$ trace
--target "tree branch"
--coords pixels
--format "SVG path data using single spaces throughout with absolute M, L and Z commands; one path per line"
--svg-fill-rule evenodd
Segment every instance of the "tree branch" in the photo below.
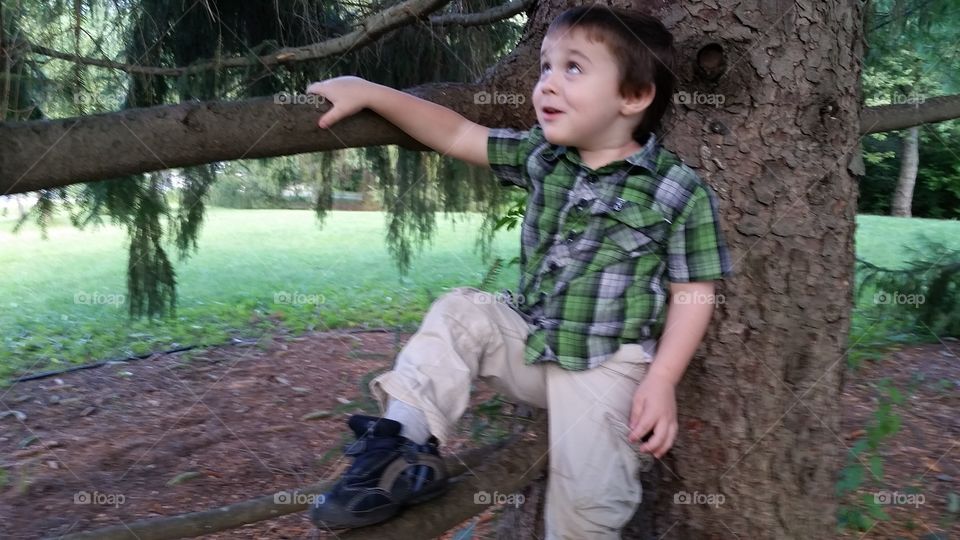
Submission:
M 534 4 L 535 0 L 514 0 L 479 13 L 457 13 L 431 16 L 428 21 L 430 26 L 446 26 L 453 25 L 466 27 L 486 25 L 506 19 L 525 11 Z
M 289 104 L 293 99 L 302 103 L 317 96 L 295 94 L 281 99 L 277 96 L 235 101 L 192 102 L 56 120 L 0 123 L 0 194 L 22 193 L 146 172 L 227 160 L 270 157 L 345 148 L 395 144 L 424 151 L 424 146 L 373 112 L 365 110 L 339 122 L 329 131 L 318 128 L 315 121 L 329 108 L 329 103 Z M 491 89 L 481 85 L 436 83 L 412 88 L 405 91 L 455 110 L 474 121 L 489 126 L 499 107 L 475 104 L 475 92 Z
M 411 0 L 404 4 L 398 5 L 371 16 L 362 23 L 359 29 L 349 34 L 314 44 L 280 49 L 269 54 L 257 57 L 234 57 L 220 60 L 204 61 L 190 66 L 174 67 L 145 66 L 77 55 L 22 41 L 20 46 L 30 52 L 75 63 L 113 69 L 132 74 L 142 74 L 164 76 L 179 76 L 208 70 L 247 67 L 253 65 L 271 66 L 320 59 L 340 54 L 367 45 L 388 32 L 407 25 L 429 13 L 442 7 L 451 0 Z M 531 6 L 535 0 L 515 0 L 479 13 L 461 13 L 431 16 L 428 20 L 429 26 L 479 26 L 514 16 Z
M 89 58 L 62 52 L 34 44 L 22 43 L 32 52 L 77 63 L 92 65 L 134 73 L 143 74 L 177 76 L 214 69 L 245 67 L 253 65 L 263 65 L 268 67 L 281 64 L 319 59 L 344 53 L 372 42 L 381 36 L 393 30 L 411 23 L 448 4 L 451 0 L 409 0 L 372 15 L 363 21 L 357 29 L 347 34 L 318 43 L 297 47 L 282 48 L 270 54 L 257 57 L 235 57 L 198 63 L 190 66 L 169 68 L 128 64 L 102 59 Z
M 960 95 L 949 95 L 936 97 L 925 100 L 921 103 L 877 106 L 863 108 L 861 112 L 861 135 L 898 130 L 929 123 L 933 123 L 960 118 Z
M 475 494 L 481 491 L 508 493 L 517 492 L 540 475 L 545 468 L 547 457 L 546 415 L 541 415 L 530 431 L 509 437 L 505 443 L 489 446 L 445 459 L 450 477 L 459 476 L 449 492 L 435 500 L 418 506 L 382 525 L 353 530 L 337 537 L 354 540 L 383 539 L 407 540 L 411 538 L 436 537 L 462 521 L 484 510 L 489 505 L 476 503 Z M 328 481 L 314 484 L 290 493 L 290 504 L 277 504 L 274 494 L 209 510 L 166 517 L 148 519 L 59 537 L 64 540 L 164 540 L 204 535 L 307 510 L 309 496 L 325 492 L 333 485 Z

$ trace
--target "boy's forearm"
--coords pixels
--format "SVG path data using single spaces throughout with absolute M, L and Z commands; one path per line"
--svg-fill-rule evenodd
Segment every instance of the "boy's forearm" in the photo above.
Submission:
M 664 329 L 659 341 L 653 362 L 649 369 L 650 373 L 664 377 L 675 385 L 678 384 L 702 339 L 705 334 L 715 306 L 713 299 L 714 282 L 697 282 L 693 283 L 671 283 L 671 298 Z
M 440 105 L 392 88 L 371 82 L 367 107 L 398 127 L 417 140 L 441 154 L 462 157 L 457 150 L 463 150 L 457 146 L 464 142 L 464 131 L 478 126 L 455 111 Z

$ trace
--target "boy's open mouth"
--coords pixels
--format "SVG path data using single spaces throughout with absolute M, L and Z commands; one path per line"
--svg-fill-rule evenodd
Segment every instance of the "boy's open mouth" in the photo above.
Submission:
M 543 107 L 542 112 L 545 119 L 550 119 L 554 118 L 563 113 L 564 112 L 560 110 L 552 107 Z

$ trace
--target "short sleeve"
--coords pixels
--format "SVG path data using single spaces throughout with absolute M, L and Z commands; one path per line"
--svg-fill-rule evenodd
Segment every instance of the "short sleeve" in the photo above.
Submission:
M 672 282 L 695 282 L 716 280 L 731 276 L 734 272 L 727 247 L 722 235 L 716 198 L 710 188 L 702 184 L 697 184 L 688 202 L 673 224 L 667 246 L 668 258 L 668 280 Z
M 487 151 L 489 166 L 502 185 L 514 185 L 527 189 L 529 184 L 529 175 L 527 171 L 527 160 L 536 145 L 537 129 L 525 130 L 521 131 L 508 128 L 490 128 L 487 144 Z

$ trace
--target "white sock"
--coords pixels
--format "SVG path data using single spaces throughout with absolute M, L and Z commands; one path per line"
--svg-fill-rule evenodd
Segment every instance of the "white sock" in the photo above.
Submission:
M 401 435 L 411 440 L 417 444 L 425 444 L 430 435 L 429 427 L 425 414 L 420 410 L 402 401 L 390 397 L 388 401 L 388 407 L 383 417 L 400 422 L 402 424 Z

